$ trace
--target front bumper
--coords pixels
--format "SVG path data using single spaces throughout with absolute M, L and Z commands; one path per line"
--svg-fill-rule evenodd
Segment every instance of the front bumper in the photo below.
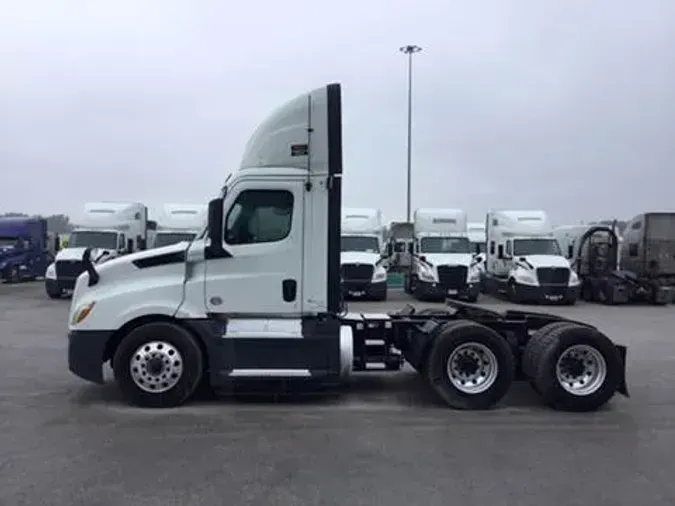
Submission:
M 343 298 L 350 297 L 383 298 L 386 294 L 387 290 L 387 281 L 375 282 L 364 280 L 342 280 L 341 285 Z
M 526 285 L 516 283 L 515 287 L 517 300 L 525 302 L 537 302 L 564 303 L 578 300 L 580 291 L 580 285 L 574 286 L 548 285 L 542 285 L 538 286 Z
M 68 335 L 68 366 L 70 371 L 77 376 L 81 378 L 94 383 L 103 384 L 103 361 L 107 345 L 113 335 L 113 331 L 70 331 Z
M 453 298 L 461 298 L 474 299 L 478 297 L 480 292 L 480 282 L 471 283 L 459 288 L 450 288 L 434 282 L 429 282 L 417 280 L 415 287 L 415 295 L 420 298 L 431 299 L 444 299 L 448 297 Z

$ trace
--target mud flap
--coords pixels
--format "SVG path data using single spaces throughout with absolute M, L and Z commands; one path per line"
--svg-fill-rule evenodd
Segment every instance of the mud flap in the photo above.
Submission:
M 614 345 L 619 354 L 621 362 L 622 369 L 621 374 L 621 379 L 617 389 L 619 393 L 627 397 L 630 397 L 627 387 L 626 372 L 626 367 L 627 347 L 622 345 Z

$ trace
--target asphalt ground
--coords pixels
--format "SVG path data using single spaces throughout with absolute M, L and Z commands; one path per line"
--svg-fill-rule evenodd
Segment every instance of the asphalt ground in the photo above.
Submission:
M 0 285 L 0 505 L 163 505 L 435 505 L 640 506 L 673 504 L 675 493 L 675 307 L 609 307 L 580 304 L 574 307 L 536 309 L 568 315 L 597 325 L 616 341 L 629 346 L 628 376 L 631 399 L 616 397 L 604 411 L 587 414 L 558 413 L 542 407 L 528 385 L 518 383 L 497 409 L 487 412 L 456 412 L 441 406 L 415 372 L 359 374 L 342 396 L 276 402 L 205 398 L 170 411 L 136 409 L 122 404 L 114 385 L 92 386 L 68 373 L 66 361 L 66 327 L 69 302 L 48 300 L 41 281 L 16 286 Z M 399 291 L 386 303 L 350 302 L 350 310 L 382 312 L 411 302 Z M 503 308 L 506 303 L 484 298 L 482 304 Z

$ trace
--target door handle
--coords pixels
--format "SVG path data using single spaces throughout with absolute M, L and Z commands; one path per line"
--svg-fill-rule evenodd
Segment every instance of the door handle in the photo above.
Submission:
M 296 300 L 297 294 L 297 281 L 294 279 L 286 279 L 282 281 L 282 294 L 284 302 L 292 302 Z

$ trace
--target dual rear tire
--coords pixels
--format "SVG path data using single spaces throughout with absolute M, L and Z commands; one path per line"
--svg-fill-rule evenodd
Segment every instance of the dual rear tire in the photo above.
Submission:
M 534 334 L 524 349 L 521 365 L 523 372 L 545 404 L 557 410 L 579 412 L 594 411 L 606 404 L 613 396 L 622 382 L 624 368 L 621 357 L 613 343 L 598 330 L 571 322 L 555 322 L 544 327 Z M 423 370 L 432 387 L 446 404 L 455 409 L 476 410 L 493 408 L 504 397 L 515 378 L 516 360 L 510 343 L 495 330 L 471 321 L 458 320 L 449 322 L 443 326 L 432 345 Z

